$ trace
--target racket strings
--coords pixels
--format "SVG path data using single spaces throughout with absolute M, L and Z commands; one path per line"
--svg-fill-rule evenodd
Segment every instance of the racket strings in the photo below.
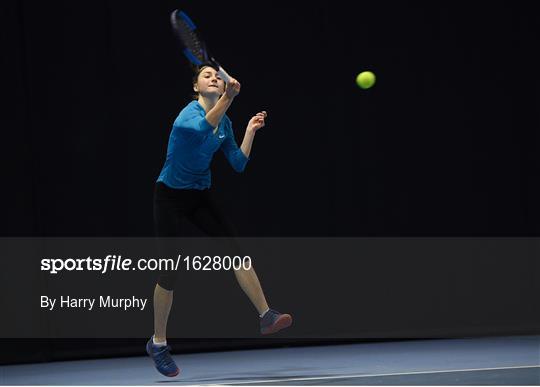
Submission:
M 193 30 L 189 24 L 182 19 L 178 18 L 173 18 L 173 26 L 178 36 L 184 45 L 195 57 L 201 61 L 205 61 L 208 59 L 206 53 L 206 49 L 202 40 L 198 37 L 197 33 Z
M 194 55 L 200 60 L 205 60 L 204 52 L 205 52 L 204 48 L 197 36 L 193 31 L 186 30 L 181 32 L 181 38 L 184 43 L 185 47 Z

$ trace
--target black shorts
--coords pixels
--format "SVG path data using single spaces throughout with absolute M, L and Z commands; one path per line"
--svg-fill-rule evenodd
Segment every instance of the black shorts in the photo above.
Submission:
M 155 186 L 154 199 L 154 217 L 155 233 L 157 237 L 182 237 L 186 236 L 182 229 L 182 223 L 186 219 L 202 231 L 207 237 L 229 237 L 226 242 L 236 251 L 240 251 L 233 238 L 236 234 L 232 225 L 228 221 L 212 197 L 210 190 L 203 190 L 173 189 L 158 181 Z M 177 277 L 177 271 L 162 271 L 157 282 L 161 287 L 167 290 L 173 290 Z
M 210 190 L 181 189 L 174 189 L 169 187 L 163 183 L 159 182 L 155 185 L 154 200 L 154 223 L 156 236 L 161 237 L 181 237 L 185 236 L 182 231 L 182 220 L 185 218 L 198 228 L 206 235 L 210 237 L 234 237 L 236 234 L 232 224 L 229 222 L 212 197 Z

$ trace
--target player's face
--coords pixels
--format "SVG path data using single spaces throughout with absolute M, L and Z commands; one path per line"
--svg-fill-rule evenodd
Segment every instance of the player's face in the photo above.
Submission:
M 224 81 L 217 75 L 217 71 L 211 67 L 204 67 L 198 76 L 196 85 L 194 85 L 194 90 L 203 96 L 209 96 L 216 95 L 218 96 L 224 93 L 225 85 Z

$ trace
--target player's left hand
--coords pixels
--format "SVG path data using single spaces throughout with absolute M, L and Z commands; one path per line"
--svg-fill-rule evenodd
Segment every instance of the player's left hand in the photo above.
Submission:
M 266 110 L 258 113 L 249 120 L 248 127 L 247 126 L 248 131 L 252 131 L 255 132 L 265 126 L 265 119 L 267 116 Z

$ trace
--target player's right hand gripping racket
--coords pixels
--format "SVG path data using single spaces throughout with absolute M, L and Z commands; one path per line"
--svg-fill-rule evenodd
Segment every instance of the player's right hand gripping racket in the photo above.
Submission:
M 227 84 L 231 78 L 228 74 L 209 53 L 204 42 L 201 38 L 194 23 L 185 12 L 178 10 L 174 10 L 171 15 L 171 21 L 172 27 L 176 35 L 184 47 L 183 52 L 187 59 L 196 66 L 200 66 L 203 62 L 211 63 L 214 67 L 218 69 L 218 74 Z

